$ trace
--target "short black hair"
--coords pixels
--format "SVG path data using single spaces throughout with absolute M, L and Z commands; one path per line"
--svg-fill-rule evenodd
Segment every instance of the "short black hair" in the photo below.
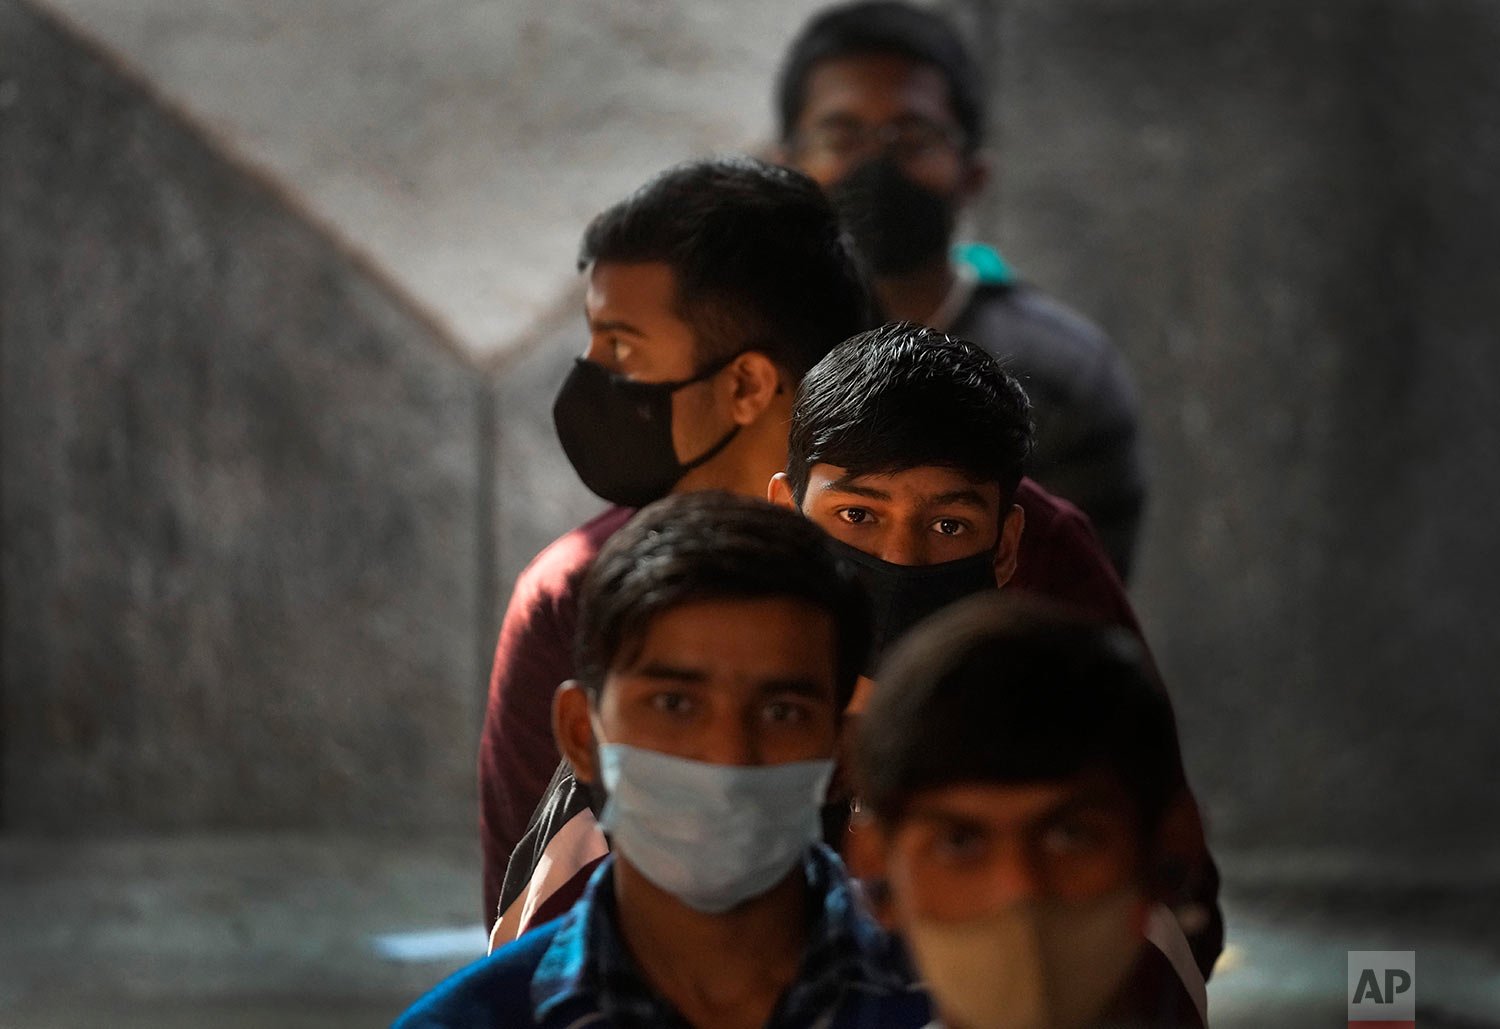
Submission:
M 997 481 L 1005 501 L 1013 497 L 1034 443 L 1030 403 L 1022 387 L 987 352 L 972 343 L 911 323 L 894 323 L 853 337 L 838 345 L 803 378 L 793 409 L 785 471 L 796 502 L 802 504 L 812 466 L 823 462 L 855 475 L 878 474 L 931 465 L 951 467 L 976 481 Z
M 895 825 L 916 793 L 952 784 L 1030 782 L 1063 779 L 1094 767 L 1117 773 L 1139 814 L 1144 840 L 1156 831 L 1170 803 L 1186 785 L 1175 721 L 1168 697 L 1156 678 L 1142 644 L 1125 629 L 1081 620 L 1053 606 L 994 593 L 975 595 L 943 611 L 908 634 L 882 665 L 859 729 L 856 762 L 863 799 L 881 824 Z
M 705 365 L 748 349 L 764 353 L 791 376 L 792 385 L 836 343 L 872 324 L 869 295 L 849 242 L 829 201 L 813 181 L 793 170 L 746 158 L 718 158 L 684 163 L 668 169 L 593 219 L 584 233 L 578 258 L 580 271 L 597 262 L 663 262 L 673 270 L 678 315 L 693 329 L 700 361 Z
M 808 21 L 791 44 L 784 58 L 776 85 L 776 103 L 783 143 L 790 141 L 806 104 L 807 83 L 816 65 L 823 61 L 874 54 L 894 54 L 936 68 L 947 81 L 952 112 L 964 134 L 964 149 L 971 152 L 981 144 L 984 130 L 984 89 L 981 75 L 953 24 L 935 12 L 895 0 L 861 0 L 824 9 Z
M 848 703 L 871 644 L 869 601 L 848 568 L 836 560 L 825 533 L 799 514 L 764 502 L 719 491 L 698 491 L 666 498 L 644 508 L 607 542 L 585 575 L 579 593 L 579 610 L 575 642 L 575 666 L 579 680 L 596 698 L 611 667 L 630 658 L 630 648 L 640 644 L 653 618 L 685 603 L 708 599 L 788 598 L 805 601 L 829 613 L 836 633 L 836 700 L 840 713 Z

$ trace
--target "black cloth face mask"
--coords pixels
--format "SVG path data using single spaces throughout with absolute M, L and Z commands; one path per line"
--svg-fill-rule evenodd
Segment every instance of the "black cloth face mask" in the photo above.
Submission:
M 585 486 L 607 502 L 627 507 L 641 507 L 667 495 L 685 474 L 717 456 L 739 432 L 738 424 L 705 452 L 685 464 L 678 461 L 672 438 L 673 394 L 684 387 L 712 378 L 740 354 L 735 354 L 711 364 L 692 378 L 672 382 L 642 383 L 612 373 L 600 364 L 579 358 L 562 385 L 553 406 L 554 425 L 563 450 Z
M 918 622 L 950 604 L 985 589 L 996 589 L 995 552 L 990 550 L 965 558 L 930 565 L 901 565 L 890 563 L 837 540 L 830 540 L 836 555 L 849 564 L 869 595 L 873 618 L 873 642 L 867 671 L 872 670 L 889 647 Z
M 946 198 L 910 180 L 891 157 L 879 156 L 869 159 L 829 189 L 829 195 L 857 249 L 877 276 L 908 274 L 945 254 L 954 229 L 954 207 Z

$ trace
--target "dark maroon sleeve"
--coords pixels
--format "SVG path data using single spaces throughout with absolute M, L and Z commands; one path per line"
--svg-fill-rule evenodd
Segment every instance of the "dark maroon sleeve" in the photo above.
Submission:
M 1024 480 L 1015 497 L 1026 516 L 1015 573 L 1007 585 L 1059 603 L 1096 618 L 1128 628 L 1144 641 L 1141 629 L 1123 585 L 1086 515 L 1066 501 L 1047 494 L 1031 480 Z
M 559 755 L 551 729 L 551 704 L 556 687 L 573 675 L 571 648 L 576 612 L 572 590 L 541 581 L 529 571 L 519 579 L 502 624 L 489 686 L 487 707 L 479 748 L 478 769 L 485 925 L 493 923 L 509 856 L 522 835 L 558 763 Z
M 574 675 L 572 649 L 577 617 L 576 591 L 603 542 L 634 515 L 631 509 L 613 507 L 546 547 L 518 578 L 501 627 L 493 665 L 478 758 L 479 823 L 484 865 L 483 889 L 486 925 L 494 921 L 508 861 L 546 790 L 560 759 L 551 728 L 552 699 L 558 686 Z
M 1022 590 L 1075 609 L 1082 614 L 1132 630 L 1145 648 L 1147 660 L 1158 682 L 1164 682 L 1121 582 L 1087 516 L 1072 504 L 1050 494 L 1027 478 L 1017 491 L 1015 501 L 1026 514 L 1016 570 L 1005 589 Z M 1194 854 L 1182 875 L 1184 896 L 1203 908 L 1202 924 L 1184 928 L 1206 978 L 1223 946 L 1223 920 L 1218 898 L 1220 877 L 1207 845 L 1200 814 L 1183 771 L 1182 779 L 1193 809 Z

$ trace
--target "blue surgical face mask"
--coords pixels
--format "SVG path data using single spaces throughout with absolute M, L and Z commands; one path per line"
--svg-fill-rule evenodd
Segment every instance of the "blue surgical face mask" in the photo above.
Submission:
M 695 910 L 717 914 L 762 894 L 781 881 L 820 835 L 819 807 L 824 798 L 835 766 L 831 759 L 756 766 L 720 765 L 685 759 L 627 745 L 603 743 L 599 749 L 601 777 L 608 796 L 599 821 L 615 849 L 648 880 Z

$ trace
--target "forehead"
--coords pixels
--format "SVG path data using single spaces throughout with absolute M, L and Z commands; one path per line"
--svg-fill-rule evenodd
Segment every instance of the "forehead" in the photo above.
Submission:
M 918 504 L 933 502 L 940 499 L 977 495 L 984 506 L 998 509 L 1000 497 L 999 483 L 992 480 L 977 480 L 954 468 L 938 465 L 926 465 L 890 472 L 850 476 L 843 467 L 819 462 L 809 472 L 807 498 L 813 501 L 820 493 L 859 492 L 873 491 L 887 495 L 892 502 Z
M 798 121 L 799 126 L 812 125 L 832 117 L 853 117 L 874 123 L 887 121 L 906 116 L 920 116 L 939 123 L 953 123 L 955 119 L 948 82 L 942 72 L 934 66 L 897 54 L 867 54 L 827 59 L 816 64 L 808 75 L 803 106 Z
M 641 262 L 637 263 L 601 262 L 588 267 L 585 310 L 590 322 L 621 322 L 643 330 L 690 332 L 689 328 L 679 317 L 676 277 L 671 267 L 664 262 Z
M 805 680 L 827 686 L 830 702 L 833 696 L 837 660 L 835 627 L 831 613 L 811 602 L 791 597 L 769 597 L 752 599 L 714 599 L 690 601 L 662 611 L 650 619 L 636 646 L 626 648 L 611 667 L 610 676 L 630 677 L 662 666 L 712 679 L 758 683 L 770 680 Z
M 928 821 L 962 821 L 1003 830 L 1018 829 L 1042 820 L 1061 810 L 1085 808 L 1132 820 L 1136 809 L 1124 785 L 1115 773 L 1100 769 L 1090 769 L 1065 778 L 1025 782 L 960 782 L 923 790 L 914 795 L 907 806 L 903 824 L 910 824 Z

